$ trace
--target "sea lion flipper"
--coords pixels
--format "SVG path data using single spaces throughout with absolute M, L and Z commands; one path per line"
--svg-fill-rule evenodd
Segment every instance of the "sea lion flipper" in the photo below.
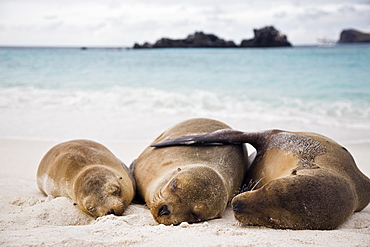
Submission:
M 181 136 L 181 137 L 170 139 L 157 143 L 150 145 L 153 147 L 166 147 L 171 146 L 192 145 L 198 145 L 202 146 L 209 145 L 236 145 L 248 142 L 248 138 L 252 133 L 243 132 L 235 130 L 229 129 L 222 129 L 210 133 L 194 135 Z
M 208 134 L 201 134 L 199 135 L 192 135 L 184 136 L 176 138 L 169 139 L 162 142 L 156 143 L 151 145 L 151 147 L 164 147 L 173 146 L 192 145 L 211 145 L 216 143 L 208 143 L 204 142 L 205 139 Z M 218 145 L 221 145 L 221 143 L 218 143 Z

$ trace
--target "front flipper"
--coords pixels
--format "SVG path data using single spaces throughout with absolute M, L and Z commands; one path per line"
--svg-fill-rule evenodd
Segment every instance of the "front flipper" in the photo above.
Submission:
M 202 134 L 200 135 L 192 135 L 179 137 L 177 138 L 169 139 L 165 141 L 157 143 L 151 145 L 151 147 L 160 147 L 177 146 L 196 145 L 222 145 L 225 143 L 215 142 L 206 142 L 205 137 L 206 139 L 207 134 Z
M 247 139 L 240 138 L 246 135 L 246 132 L 243 132 L 230 129 L 223 129 L 219 130 L 209 133 L 196 135 L 192 135 L 184 136 L 167 140 L 162 142 L 157 143 L 150 145 L 153 147 L 166 147 L 171 146 L 192 145 L 199 145 L 203 146 L 208 145 L 235 145 L 245 143 Z

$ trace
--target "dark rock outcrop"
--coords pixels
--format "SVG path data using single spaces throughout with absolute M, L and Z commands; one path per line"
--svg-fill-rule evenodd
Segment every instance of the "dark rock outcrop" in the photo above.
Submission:
M 135 44 L 133 48 L 191 48 L 224 48 L 237 47 L 233 41 L 227 41 L 223 40 L 212 34 L 206 34 L 202 32 L 197 32 L 191 35 L 184 39 L 175 39 L 163 38 L 159 40 L 152 45 L 148 43 L 142 44 L 144 45 Z
M 149 44 L 151 43 L 146 42 L 142 45 L 135 43 L 133 48 L 135 49 L 144 48 L 153 48 L 153 45 Z
M 272 26 L 268 26 L 260 29 L 254 29 L 254 33 L 255 37 L 253 39 L 245 40 L 242 41 L 240 47 L 288 47 L 292 46 L 290 42 L 287 39 L 286 35 L 281 34 L 281 33 Z
M 206 34 L 202 32 L 196 32 L 190 35 L 184 39 L 175 39 L 163 38 L 157 41 L 153 44 L 147 43 L 147 42 L 142 45 L 135 43 L 133 49 L 148 48 L 225 48 L 248 47 L 287 47 L 292 46 L 290 42 L 288 42 L 287 37 L 279 32 L 272 26 L 268 26 L 261 29 L 254 29 L 255 38 L 248 40 L 243 40 L 240 46 L 238 46 L 232 41 L 226 41 L 212 34 Z
M 349 29 L 347 30 L 343 30 L 340 35 L 340 41 L 339 39 L 338 43 L 365 43 L 370 42 L 370 34 L 368 33 L 364 33 L 353 29 Z

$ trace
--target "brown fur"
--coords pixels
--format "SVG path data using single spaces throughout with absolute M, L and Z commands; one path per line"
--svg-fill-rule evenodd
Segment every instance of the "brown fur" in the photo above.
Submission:
M 155 220 L 159 223 L 167 225 L 185 222 L 198 222 L 218 217 L 225 209 L 227 204 L 239 189 L 246 169 L 244 162 L 244 149 L 240 146 L 214 146 L 210 147 L 178 147 L 158 148 L 148 147 L 138 158 L 132 167 L 137 184 L 137 195 L 146 202 Z M 218 121 L 207 119 L 192 119 L 178 124 L 163 133 L 153 143 L 184 135 L 204 133 L 230 127 Z
M 246 224 L 254 224 L 280 228 L 303 229 L 334 229 L 346 221 L 353 212 L 362 210 L 370 201 L 370 180 L 359 171 L 350 153 L 344 148 L 329 138 L 313 133 L 297 133 L 277 131 L 269 131 L 264 133 L 263 142 L 259 143 L 261 147 L 258 151 L 256 159 L 251 168 L 248 178 L 252 183 L 260 181 L 256 186 L 256 190 L 243 193 L 234 198 L 232 203 L 234 207 L 235 217 L 240 221 Z
M 97 217 L 112 213 L 121 216 L 133 198 L 135 184 L 133 178 L 125 165 L 110 152 L 107 148 L 100 144 L 89 140 L 74 140 L 59 144 L 52 148 L 43 158 L 40 163 L 37 173 L 37 181 L 40 190 L 47 195 L 51 195 L 55 197 L 68 197 L 74 201 L 84 213 Z
M 352 213 L 361 210 L 367 206 L 370 200 L 370 180 L 358 169 L 352 156 L 345 148 L 332 140 L 319 134 L 281 131 L 277 130 L 250 133 L 231 130 L 222 130 L 211 133 L 195 136 L 185 136 L 157 145 L 162 146 L 176 145 L 232 144 L 250 143 L 257 149 L 257 155 L 247 174 L 248 188 L 252 191 L 247 191 L 236 196 L 232 201 L 233 210 L 237 220 L 247 225 L 259 225 L 277 228 L 304 229 L 335 229 L 349 218 Z

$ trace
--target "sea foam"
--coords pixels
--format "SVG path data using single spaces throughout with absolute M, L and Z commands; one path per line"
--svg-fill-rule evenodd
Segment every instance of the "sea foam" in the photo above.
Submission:
M 27 136 L 35 129 L 33 135 L 44 135 L 36 131 L 40 125 L 50 129 L 57 128 L 61 133 L 85 126 L 89 126 L 91 132 L 98 132 L 106 127 L 119 128 L 119 126 L 134 130 L 127 125 L 133 125 L 138 129 L 142 128 L 153 129 L 167 129 L 166 124 L 171 124 L 184 119 L 194 117 L 209 117 L 222 120 L 235 125 L 239 128 L 251 128 L 255 129 L 277 127 L 286 129 L 288 128 L 300 130 L 317 130 L 335 128 L 370 132 L 370 107 L 355 102 L 339 101 L 327 102 L 323 100 L 312 101 L 308 102 L 298 98 L 276 97 L 272 100 L 247 97 L 242 95 L 197 90 L 185 92 L 172 92 L 151 88 L 112 87 L 99 90 L 91 90 L 43 89 L 31 87 L 12 87 L 0 89 L 0 116 L 6 120 L 0 130 L 0 136 L 6 137 L 23 128 L 28 129 Z M 75 133 L 89 133 L 88 128 L 81 131 L 71 131 Z M 131 134 L 130 139 L 136 138 L 135 131 Z M 19 125 L 17 131 L 9 129 Z M 144 133 L 141 138 L 149 138 Z M 146 126 L 150 123 L 152 128 Z M 23 127 L 24 123 L 29 125 Z M 115 135 L 111 134 L 109 138 Z

